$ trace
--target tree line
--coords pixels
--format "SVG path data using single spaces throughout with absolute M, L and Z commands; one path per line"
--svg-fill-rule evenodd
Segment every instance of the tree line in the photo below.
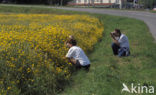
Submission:
M 138 3 L 143 5 L 145 7 L 143 8 L 148 8 L 152 9 L 152 8 L 156 7 L 156 0 L 138 0 Z
M 152 8 L 156 7 L 156 0 L 125 0 L 128 2 L 132 2 L 139 5 L 145 7 L 143 8 L 148 8 L 152 9 Z
M 1 3 L 7 3 L 22 4 L 39 4 L 54 5 L 62 5 L 60 6 L 65 5 L 69 2 L 72 1 L 75 1 L 73 0 L 0 0 Z M 156 0 L 121 0 L 124 1 L 132 2 L 135 1 L 136 3 L 140 3 L 139 4 L 144 6 L 144 8 L 153 8 L 155 6 L 156 8 Z M 96 0 L 92 0 L 94 1 Z
M 65 5 L 69 2 L 73 0 L 0 0 L 1 3 L 8 3 L 21 4 L 40 4 L 53 5 Z

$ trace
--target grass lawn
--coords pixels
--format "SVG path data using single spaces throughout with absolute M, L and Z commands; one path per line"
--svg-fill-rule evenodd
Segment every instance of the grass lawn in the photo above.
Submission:
M 156 45 L 154 42 L 154 40 L 149 32 L 148 27 L 141 21 L 133 19 L 127 18 L 119 17 L 104 15 L 94 15 L 98 17 L 99 17 L 104 24 L 105 29 L 104 32 L 102 41 L 96 45 L 95 44 L 94 50 L 89 57 L 91 61 L 91 68 L 90 72 L 86 73 L 82 71 L 75 74 L 72 78 L 73 82 L 69 85 L 61 95 L 121 95 L 122 84 L 123 83 L 128 84 L 126 85 L 130 87 L 131 83 L 143 85 L 147 85 L 149 86 L 151 85 L 156 86 L 156 75 L 155 77 L 156 71 L 156 49 Z M 115 28 L 120 28 L 124 34 L 125 34 L 129 37 L 131 53 L 131 56 L 126 58 L 119 58 L 115 56 L 112 55 L 112 51 L 110 45 L 111 45 L 111 41 L 109 33 Z M 123 93 L 122 95 L 132 95 L 128 93 L 127 93 Z M 146 94 L 141 94 L 144 95 Z
M 156 11 L 152 11 L 152 13 L 156 13 Z
M 79 71 L 74 73 L 71 79 L 71 82 L 68 84 L 63 92 L 59 93 L 61 95 L 121 95 L 122 83 L 126 83 L 129 88 L 132 82 L 136 85 L 141 84 L 139 85 L 151 86 L 151 85 L 156 87 L 156 62 L 156 45 L 153 38 L 152 37 L 146 24 L 142 21 L 141 21 L 134 19 L 123 17 L 114 16 L 97 14 L 93 14 L 85 13 L 86 14 L 94 16 L 99 18 L 102 23 L 104 24 L 104 28 L 103 37 L 101 41 L 95 45 L 94 49 L 92 52 L 88 53 L 89 58 L 91 62 L 91 67 L 89 72 L 87 73 L 83 71 Z M 128 37 L 130 42 L 131 56 L 123 58 L 119 58 L 115 56 L 112 55 L 111 44 L 110 32 L 111 32 L 116 28 L 117 28 L 121 29 L 122 33 L 126 34 Z M 45 8 L 28 8 L 8 7 L 0 6 L 0 13 L 45 13 L 66 14 L 84 14 L 81 12 L 77 12 L 60 10 Z M 131 95 L 131 94 L 123 92 L 122 95 Z M 142 94 L 140 95 L 144 95 L 146 94 Z

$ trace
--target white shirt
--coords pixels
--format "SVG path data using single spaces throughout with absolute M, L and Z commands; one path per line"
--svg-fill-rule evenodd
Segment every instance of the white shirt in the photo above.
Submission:
M 69 50 L 67 54 L 66 53 L 66 57 L 71 58 L 71 57 L 74 58 L 74 59 L 79 61 L 82 66 L 86 66 L 86 65 L 90 64 L 90 62 L 88 58 L 85 54 L 84 52 L 80 47 L 76 46 L 72 46 Z
M 120 45 L 120 47 L 125 47 L 129 48 L 129 44 L 128 37 L 126 35 L 122 34 L 121 35 L 118 41 Z

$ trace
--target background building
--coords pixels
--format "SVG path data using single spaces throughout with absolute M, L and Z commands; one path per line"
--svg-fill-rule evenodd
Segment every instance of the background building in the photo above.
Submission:
M 71 0 L 73 1 L 68 3 L 69 5 L 84 6 L 101 6 L 105 7 L 104 6 L 108 7 L 123 8 L 128 8 L 126 9 L 131 8 L 149 8 L 151 9 L 156 6 L 156 0 Z
M 99 7 L 97 6 L 104 7 L 109 7 L 118 8 L 122 8 L 124 4 L 125 4 L 127 0 L 74 0 L 71 2 L 67 4 L 71 5 L 82 6 L 96 6 Z
M 116 3 L 119 3 L 120 0 L 72 0 L 74 1 L 70 2 L 70 4 L 75 5 L 112 5 Z

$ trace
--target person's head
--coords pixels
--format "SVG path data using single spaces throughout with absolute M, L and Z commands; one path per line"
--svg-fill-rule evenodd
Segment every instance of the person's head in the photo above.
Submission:
M 66 42 L 66 46 L 69 48 L 73 47 L 71 46 L 76 46 L 77 44 L 76 40 L 74 39 L 70 39 Z
M 120 29 L 116 29 L 114 30 L 114 34 L 116 37 L 120 37 L 121 35 Z

